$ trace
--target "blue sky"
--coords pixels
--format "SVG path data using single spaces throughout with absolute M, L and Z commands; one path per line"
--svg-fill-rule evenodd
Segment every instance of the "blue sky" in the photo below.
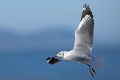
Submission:
M 114 43 L 112 42 L 119 43 L 120 39 L 118 36 L 120 28 L 119 25 L 120 25 L 119 20 L 120 16 L 118 15 L 120 14 L 119 3 L 120 1 L 114 0 L 115 1 L 103 0 L 98 1 L 94 0 L 74 0 L 76 1 L 70 0 L 29 0 L 1 0 L 0 3 L 0 11 L 1 9 L 0 16 L 0 29 L 2 28 L 10 30 L 13 30 L 19 33 L 27 33 L 34 32 L 39 29 L 46 28 L 46 29 L 53 28 L 55 28 L 51 26 L 60 27 L 64 25 L 67 26 L 71 26 L 66 28 L 73 30 L 74 31 L 78 25 L 80 20 L 82 7 L 85 3 L 89 4 L 93 12 L 95 21 L 95 39 L 100 42 L 103 43 L 103 42 L 109 44 Z

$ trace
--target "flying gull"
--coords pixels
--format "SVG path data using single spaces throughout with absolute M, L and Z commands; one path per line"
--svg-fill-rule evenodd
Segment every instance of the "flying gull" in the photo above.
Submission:
M 55 64 L 60 61 L 66 60 L 67 61 L 77 62 L 87 65 L 89 69 L 89 71 L 92 77 L 96 74 L 95 70 L 94 68 L 99 65 L 101 64 L 100 58 L 96 58 L 92 55 L 91 54 L 93 46 L 94 28 L 94 21 L 92 12 L 89 6 L 90 5 L 85 4 L 83 7 L 82 12 L 81 20 L 78 27 L 77 28 L 75 32 L 75 40 L 74 45 L 72 50 L 68 51 L 60 51 L 56 56 L 51 58 L 49 57 L 47 58 L 47 62 L 51 64 Z M 60 57 L 62 59 L 60 60 L 56 59 L 56 57 Z

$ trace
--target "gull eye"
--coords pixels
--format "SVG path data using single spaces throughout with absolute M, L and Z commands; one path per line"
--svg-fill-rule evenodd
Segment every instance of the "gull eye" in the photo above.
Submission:
M 61 55 L 61 53 L 58 54 Z

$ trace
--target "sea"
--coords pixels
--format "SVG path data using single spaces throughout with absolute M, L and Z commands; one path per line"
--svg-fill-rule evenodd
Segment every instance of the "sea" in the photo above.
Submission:
M 89 73 L 88 67 L 86 65 L 73 62 L 69 62 L 65 61 L 57 63 L 58 64 L 51 65 L 46 62 L 46 58 L 49 57 L 54 56 L 62 49 L 56 48 L 48 49 L 44 50 L 36 49 L 26 49 L 8 50 L 1 50 L 0 53 L 0 80 L 120 80 L 120 59 L 120 46 L 118 45 L 108 46 L 102 45 L 104 46 L 95 45 L 92 52 L 93 55 L 99 55 L 103 57 L 104 59 L 104 65 L 102 69 L 98 70 L 96 70 L 96 75 L 92 78 Z

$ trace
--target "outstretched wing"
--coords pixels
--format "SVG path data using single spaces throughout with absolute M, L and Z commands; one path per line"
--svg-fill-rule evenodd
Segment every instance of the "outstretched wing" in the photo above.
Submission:
M 75 32 L 75 40 L 73 49 L 82 51 L 87 54 L 90 54 L 91 51 L 93 46 L 93 35 L 94 25 L 94 21 L 93 17 L 92 12 L 88 5 L 85 4 L 83 7 L 81 19 L 81 21 L 76 31 Z

